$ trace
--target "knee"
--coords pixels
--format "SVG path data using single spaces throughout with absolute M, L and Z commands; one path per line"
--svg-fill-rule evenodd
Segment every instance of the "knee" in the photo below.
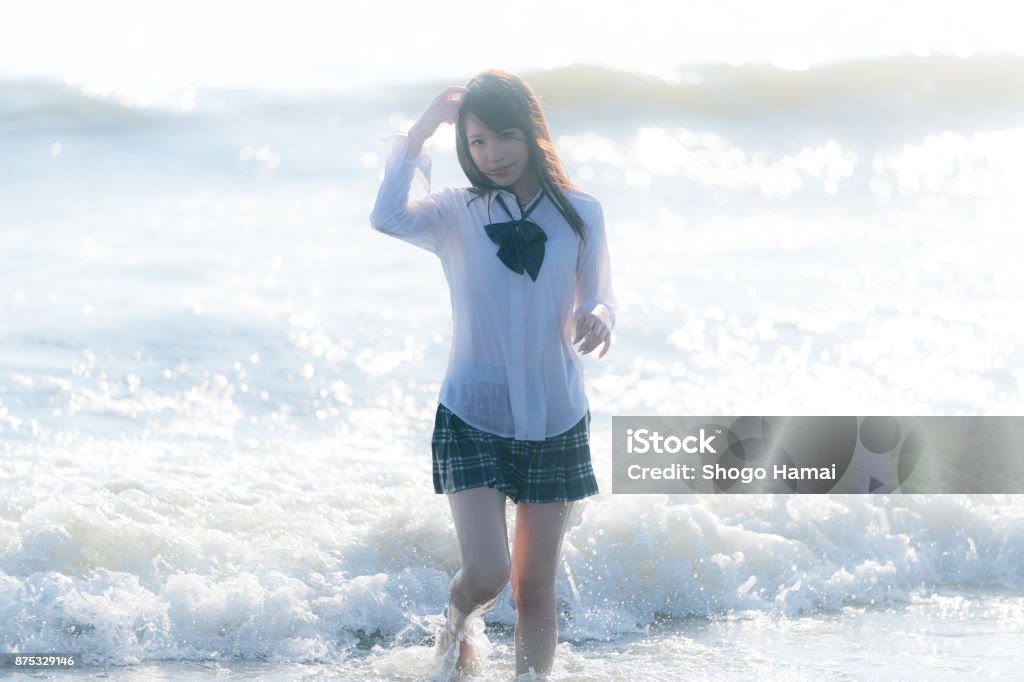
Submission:
M 477 596 L 483 599 L 491 599 L 501 594 L 509 579 L 510 567 L 509 563 L 498 563 L 494 564 L 468 564 L 463 567 L 463 574 L 467 584 Z
M 512 586 L 514 601 L 517 609 L 528 608 L 538 605 L 543 605 L 554 597 L 554 576 L 531 575 L 521 576 L 517 575 Z

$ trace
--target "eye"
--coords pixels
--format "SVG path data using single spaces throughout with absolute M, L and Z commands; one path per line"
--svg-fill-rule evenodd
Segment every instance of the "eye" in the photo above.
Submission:
M 470 145 L 477 145 L 477 143 L 482 143 L 482 140 L 478 139 L 477 139 L 470 141 Z

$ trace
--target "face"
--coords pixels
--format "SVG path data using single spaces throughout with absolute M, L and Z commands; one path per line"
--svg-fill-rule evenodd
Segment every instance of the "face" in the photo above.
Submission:
M 516 127 L 500 131 L 493 131 L 486 127 L 473 115 L 467 119 L 465 128 L 471 157 L 479 170 L 498 186 L 509 189 L 522 199 L 530 197 L 540 187 L 535 173 L 529 164 L 529 150 L 527 138 L 524 132 Z

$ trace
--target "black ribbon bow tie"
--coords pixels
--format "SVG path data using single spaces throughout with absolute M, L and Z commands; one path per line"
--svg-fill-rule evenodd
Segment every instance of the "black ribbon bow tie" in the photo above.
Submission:
M 496 255 L 506 266 L 516 273 L 521 274 L 526 271 L 534 282 L 536 280 L 544 257 L 547 235 L 541 227 L 526 218 L 540 202 L 540 198 L 518 219 L 485 225 L 485 230 L 492 241 L 500 245 Z M 499 194 L 498 201 L 507 214 L 512 217 Z

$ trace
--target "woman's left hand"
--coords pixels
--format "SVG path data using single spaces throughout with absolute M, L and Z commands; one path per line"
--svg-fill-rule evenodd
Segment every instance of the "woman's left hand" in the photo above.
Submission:
M 611 332 L 607 325 L 595 314 L 588 312 L 581 315 L 577 320 L 575 337 L 572 341 L 573 345 L 583 340 L 577 350 L 582 354 L 587 354 L 594 350 L 598 345 L 605 344 L 598 357 L 602 358 L 609 349 L 611 341 Z

